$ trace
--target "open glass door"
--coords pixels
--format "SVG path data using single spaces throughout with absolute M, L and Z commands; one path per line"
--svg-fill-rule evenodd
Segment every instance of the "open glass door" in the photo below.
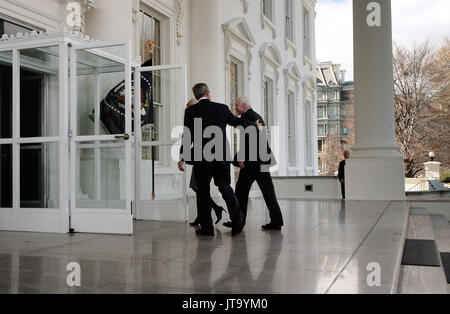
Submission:
M 181 137 L 183 130 L 183 123 L 185 106 L 188 101 L 186 86 L 186 66 L 168 65 L 164 66 L 143 67 L 136 70 L 134 75 L 141 78 L 134 81 L 135 88 L 134 107 L 150 108 L 152 116 L 135 115 L 136 131 L 135 135 L 136 145 L 136 219 L 141 220 L 171 221 L 184 222 L 188 220 L 187 185 L 187 173 L 179 171 L 177 167 Z
M 132 74 L 129 43 L 110 45 L 90 45 L 76 46 L 71 49 L 71 95 L 70 112 L 71 116 L 70 139 L 71 171 L 71 230 L 75 232 L 133 234 L 133 221 L 132 206 L 134 177 L 131 173 L 132 151 L 132 97 L 131 86 Z

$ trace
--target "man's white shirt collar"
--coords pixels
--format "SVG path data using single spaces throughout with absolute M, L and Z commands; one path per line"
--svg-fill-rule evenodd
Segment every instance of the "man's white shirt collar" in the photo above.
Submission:
M 208 99 L 209 101 L 208 97 L 203 97 L 199 99 L 198 102 L 203 101 L 201 100 Z

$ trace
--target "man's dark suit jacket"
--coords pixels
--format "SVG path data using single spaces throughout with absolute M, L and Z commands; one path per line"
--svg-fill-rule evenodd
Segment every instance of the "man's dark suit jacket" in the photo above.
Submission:
M 345 179 L 345 170 L 346 160 L 342 160 L 339 165 L 338 176 L 339 180 Z
M 190 131 L 191 137 L 190 142 L 188 142 L 189 138 L 183 134 L 183 144 L 180 151 L 182 158 L 187 164 L 194 165 L 198 165 L 204 163 L 210 163 L 231 164 L 232 160 L 231 157 L 229 144 L 226 135 L 226 126 L 229 125 L 233 127 L 241 126 L 245 128 L 249 126 L 256 126 L 256 124 L 233 115 L 228 106 L 218 103 L 212 102 L 207 99 L 203 99 L 195 105 L 186 109 L 185 113 L 184 126 Z M 223 144 L 223 159 L 210 161 L 204 159 L 203 153 L 201 160 L 195 160 L 194 157 L 195 147 L 200 148 L 197 146 L 201 144 L 202 152 L 205 147 L 213 138 L 205 138 L 203 136 L 205 129 L 212 126 L 218 127 L 221 131 L 220 140 Z M 195 134 L 194 125 L 195 119 L 202 119 L 202 143 L 195 143 Z M 186 156 L 183 152 L 186 152 L 187 150 L 189 155 Z
M 268 165 L 273 166 L 277 163 L 274 155 L 267 141 L 267 155 L 270 155 L 270 159 L 264 161 L 261 155 L 260 157 L 259 151 L 260 147 L 259 146 L 260 136 L 264 136 L 267 138 L 266 134 L 262 135 L 256 130 L 258 144 L 257 147 L 258 150 L 257 155 L 257 160 L 250 160 L 251 155 L 250 152 L 250 145 L 249 143 L 250 139 L 248 134 L 246 134 L 245 139 L 245 154 L 244 167 L 257 167 L 261 165 Z M 266 126 L 263 118 L 256 112 L 252 109 L 247 110 L 241 117 L 242 119 L 247 120 L 253 122 L 259 121 L 263 126 Z M 233 164 L 237 167 L 238 154 L 236 154 L 234 160 Z

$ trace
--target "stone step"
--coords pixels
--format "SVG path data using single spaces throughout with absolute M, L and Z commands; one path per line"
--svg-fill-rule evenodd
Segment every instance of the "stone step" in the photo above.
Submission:
M 398 293 L 403 294 L 448 294 L 448 287 L 444 271 L 441 263 L 441 267 L 432 267 L 418 266 L 402 265 L 399 283 Z M 444 215 L 429 214 L 429 209 L 425 207 L 419 207 L 415 206 L 410 208 L 410 215 L 408 229 L 408 239 L 427 240 L 435 240 L 438 252 L 444 252 L 440 249 L 446 249 L 449 241 L 447 230 L 450 231 L 447 219 Z

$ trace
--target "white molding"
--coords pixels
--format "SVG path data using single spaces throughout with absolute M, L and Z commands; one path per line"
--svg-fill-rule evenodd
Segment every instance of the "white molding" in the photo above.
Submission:
M 292 49 L 294 56 L 295 59 L 297 56 L 297 48 L 295 44 L 288 39 L 286 37 L 285 41 L 286 49 Z
M 261 16 L 261 23 L 262 29 L 265 29 L 267 26 L 272 32 L 273 39 L 276 39 L 277 32 L 276 25 L 276 14 L 275 5 L 276 1 L 275 0 L 271 0 L 272 2 L 272 21 L 267 17 L 265 16 L 264 11 L 264 0 L 261 0 L 260 8 Z
M 247 0 L 241 0 L 241 1 L 243 5 L 243 10 L 244 14 L 248 14 L 249 5 L 249 1 Z
M 233 43 L 238 44 L 245 48 L 246 54 L 246 60 L 247 72 L 248 80 L 250 80 L 252 75 L 252 71 L 253 55 L 251 49 L 255 46 L 256 42 L 244 17 L 239 17 L 241 18 L 236 18 L 223 25 L 224 36 L 225 42 L 225 56 L 226 72 L 229 73 L 229 67 L 231 63 L 231 52 L 233 48 Z M 238 25 L 241 25 L 245 33 L 240 32 Z
M 177 40 L 177 44 L 180 45 L 182 42 L 184 30 L 183 31 L 183 27 L 184 7 L 184 1 L 182 0 L 177 0 L 177 7 L 178 11 L 176 27 Z

